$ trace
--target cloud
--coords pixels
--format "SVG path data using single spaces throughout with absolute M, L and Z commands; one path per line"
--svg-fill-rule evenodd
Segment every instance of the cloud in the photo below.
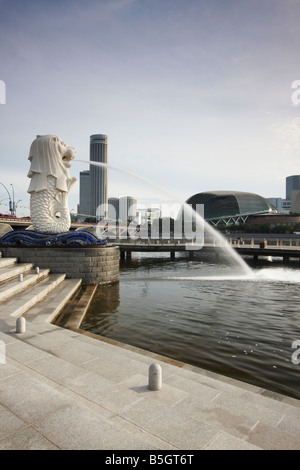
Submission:
M 246 189 L 261 193 L 271 191 L 275 193 L 281 177 L 284 181 L 286 171 L 298 171 L 297 110 L 291 106 L 291 82 L 298 79 L 298 47 L 300 36 L 297 19 L 300 7 L 296 1 L 256 0 L 249 2 L 237 1 L 135 0 L 97 1 L 74 0 L 60 1 L 1 1 L 2 15 L 0 21 L 0 52 L 3 59 L 0 79 L 7 84 L 7 105 L 0 105 L 0 153 L 3 159 L 1 180 L 16 181 L 26 177 L 28 167 L 27 156 L 30 144 L 37 134 L 55 133 L 76 148 L 80 158 L 89 158 L 89 135 L 99 132 L 109 134 L 109 157 L 111 164 L 128 169 L 184 196 L 197 191 L 213 189 Z M 81 167 L 73 166 L 78 178 Z M 280 122 L 281 130 L 276 127 Z

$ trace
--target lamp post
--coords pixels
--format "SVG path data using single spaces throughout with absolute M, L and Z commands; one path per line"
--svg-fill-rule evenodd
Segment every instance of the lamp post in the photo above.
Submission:
M 13 184 L 11 184 L 13 197 L 12 202 L 12 215 L 15 216 L 16 214 L 15 198 L 14 192 L 14 188 Z

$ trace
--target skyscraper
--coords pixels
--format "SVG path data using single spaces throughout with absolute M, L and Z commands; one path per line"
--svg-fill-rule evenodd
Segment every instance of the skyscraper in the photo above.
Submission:
M 136 218 L 137 212 L 137 201 L 134 197 L 128 196 L 124 196 L 120 197 L 120 219 L 123 221 L 127 221 L 131 222 L 132 221 Z
M 119 218 L 120 214 L 119 215 L 120 202 L 119 198 L 115 197 L 112 197 L 108 198 L 108 218 L 112 220 L 116 220 L 116 222 Z
M 293 176 L 286 177 L 286 199 L 289 200 L 291 199 L 291 191 L 296 190 L 300 190 L 300 175 L 291 175 Z
M 107 168 L 102 166 L 92 165 L 91 163 L 90 168 L 90 214 L 93 216 L 97 215 L 97 220 L 107 216 L 107 202 L 108 204 L 107 195 Z M 90 136 L 90 161 L 92 161 L 107 164 L 107 154 L 108 136 L 101 134 L 95 134 Z
M 80 171 L 80 182 L 79 203 L 79 215 L 82 220 L 91 215 L 90 208 L 90 170 Z

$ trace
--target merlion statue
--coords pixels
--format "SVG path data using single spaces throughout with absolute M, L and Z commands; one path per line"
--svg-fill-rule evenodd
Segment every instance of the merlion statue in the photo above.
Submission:
M 68 205 L 68 194 L 77 179 L 69 177 L 69 169 L 71 166 L 71 161 L 75 156 L 76 150 L 72 147 L 67 146 L 60 138 L 54 135 L 38 135 L 36 139 L 32 142 L 28 159 L 30 160 L 31 164 L 28 176 L 31 180 L 28 190 L 30 194 L 30 206 L 31 220 L 35 231 L 46 233 L 59 233 L 68 231 L 70 229 L 71 221 Z

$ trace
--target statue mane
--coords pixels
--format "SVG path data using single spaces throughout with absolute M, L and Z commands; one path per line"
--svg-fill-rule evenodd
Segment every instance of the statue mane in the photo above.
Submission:
M 70 165 L 69 162 L 75 155 L 75 149 L 66 145 L 60 138 L 55 135 L 37 135 L 37 138 L 32 142 L 28 158 L 31 163 L 29 171 L 27 176 L 31 179 L 28 192 L 31 193 L 47 190 L 47 176 L 53 176 L 56 180 L 56 188 L 63 192 L 68 192 L 69 169 Z

